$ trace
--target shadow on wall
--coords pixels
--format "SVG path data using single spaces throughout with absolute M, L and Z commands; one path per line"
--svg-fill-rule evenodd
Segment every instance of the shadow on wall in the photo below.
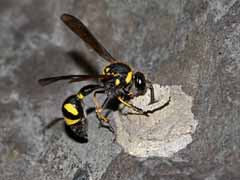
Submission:
M 99 71 L 96 66 L 93 65 L 95 64 L 89 62 L 93 62 L 91 60 L 86 58 L 86 56 L 82 53 L 76 50 L 72 50 L 72 51 L 67 52 L 67 54 L 75 63 L 78 67 L 82 69 L 86 72 L 88 73 L 86 74 L 99 74 Z

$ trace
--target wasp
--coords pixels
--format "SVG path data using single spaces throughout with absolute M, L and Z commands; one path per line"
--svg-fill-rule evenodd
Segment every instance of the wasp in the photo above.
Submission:
M 65 123 L 77 136 L 81 137 L 85 130 L 87 125 L 87 122 L 85 110 L 83 106 L 83 101 L 85 97 L 92 93 L 93 93 L 93 99 L 95 106 L 96 115 L 100 122 L 100 125 L 107 127 L 110 131 L 114 132 L 114 130 L 111 126 L 107 117 L 103 115 L 103 111 L 108 103 L 112 98 L 115 98 L 121 103 L 137 112 L 138 114 L 147 115 L 147 112 L 142 109 L 131 104 L 129 100 L 146 93 L 147 88 L 149 88 L 151 92 L 151 97 L 149 105 L 155 103 L 154 92 L 152 84 L 149 80 L 147 80 L 142 72 L 135 72 L 129 65 L 114 58 L 99 42 L 88 29 L 80 20 L 73 16 L 68 14 L 62 14 L 61 19 L 66 26 L 75 33 L 89 46 L 100 56 L 109 63 L 103 70 L 103 74 L 93 75 L 70 75 L 50 77 L 39 79 L 39 83 L 43 86 L 48 85 L 55 82 L 64 80 L 70 82 L 70 83 L 84 81 L 88 80 L 97 79 L 99 82 L 95 84 L 90 84 L 83 87 L 77 93 L 70 96 L 65 100 L 62 106 L 62 111 Z M 100 104 L 97 98 L 97 94 L 106 94 L 106 98 L 102 104 Z

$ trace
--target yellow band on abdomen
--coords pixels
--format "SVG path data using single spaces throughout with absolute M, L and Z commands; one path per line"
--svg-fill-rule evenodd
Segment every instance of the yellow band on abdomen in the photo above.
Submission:
M 65 122 L 68 126 L 73 125 L 81 121 L 81 119 L 80 118 L 75 120 L 74 120 L 64 117 L 64 120 Z
M 64 107 L 67 111 L 73 115 L 76 115 L 74 116 L 78 115 L 78 111 L 75 106 L 76 105 L 70 104 L 72 103 L 68 103 L 64 105 Z
M 77 96 L 81 101 L 84 97 L 85 96 L 81 93 L 78 93 Z

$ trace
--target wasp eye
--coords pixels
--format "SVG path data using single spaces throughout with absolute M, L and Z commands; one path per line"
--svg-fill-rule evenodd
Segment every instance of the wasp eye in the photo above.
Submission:
M 141 85 L 142 83 L 142 79 L 138 79 L 137 82 L 137 84 Z
M 135 86 L 139 92 L 140 93 L 145 93 L 146 87 L 146 82 L 144 74 L 140 72 L 136 72 L 135 75 L 135 79 L 134 77 L 135 81 Z

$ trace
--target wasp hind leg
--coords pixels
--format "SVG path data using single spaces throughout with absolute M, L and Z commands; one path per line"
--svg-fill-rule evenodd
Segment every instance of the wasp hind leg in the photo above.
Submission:
M 102 94 L 106 91 L 103 90 L 99 90 L 101 91 L 95 91 L 93 97 L 93 98 L 95 105 L 97 118 L 99 119 L 100 123 L 100 127 L 103 127 L 109 129 L 109 131 L 111 131 L 115 136 L 115 131 L 113 127 L 111 126 L 110 121 L 107 117 L 102 114 L 103 109 L 104 110 L 110 99 L 110 97 L 107 97 L 102 105 L 100 105 L 98 101 L 96 96 L 98 95 L 96 94 Z

